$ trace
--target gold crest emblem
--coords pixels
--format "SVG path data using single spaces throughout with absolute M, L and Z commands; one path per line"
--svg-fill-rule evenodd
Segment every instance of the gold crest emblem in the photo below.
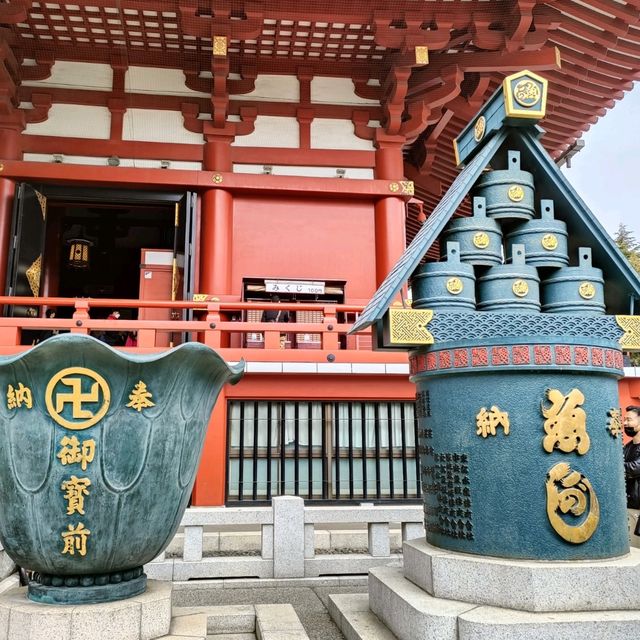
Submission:
M 587 300 L 592 299 L 595 295 L 596 291 L 594 285 L 589 282 L 582 282 L 579 287 L 579 294 L 582 298 Z
M 484 249 L 488 247 L 490 242 L 488 234 L 484 232 L 477 232 L 473 237 L 473 242 L 474 246 L 480 249 Z
M 513 202 L 519 202 L 523 200 L 524 196 L 524 192 L 523 188 L 519 185 L 513 185 L 509 187 L 507 195 L 509 199 Z
M 474 138 L 476 142 L 481 141 L 484 136 L 486 129 L 486 121 L 484 116 L 480 116 L 475 122 L 474 131 Z
M 540 87 L 535 82 L 528 78 L 524 78 L 516 84 L 513 90 L 513 96 L 517 103 L 526 108 L 529 108 L 533 106 L 540 100 L 541 94 Z
M 110 407 L 110 389 L 105 379 L 94 371 L 83 367 L 70 367 L 60 371 L 52 377 L 46 388 L 45 395 L 45 403 L 50 416 L 58 424 L 66 429 L 77 430 L 86 429 L 94 425 L 104 417 Z M 71 411 L 67 410 L 67 406 L 71 406 Z
M 529 291 L 529 287 L 527 282 L 521 279 L 519 279 L 514 281 L 512 286 L 512 290 L 515 295 L 519 297 L 525 297 Z
M 456 277 L 452 277 L 447 280 L 446 287 L 449 293 L 456 295 L 460 294 L 463 290 L 464 286 L 461 280 Z
M 558 246 L 558 239 L 553 233 L 549 233 L 544 235 L 541 241 L 542 247 L 546 250 L 550 251 L 555 250 Z

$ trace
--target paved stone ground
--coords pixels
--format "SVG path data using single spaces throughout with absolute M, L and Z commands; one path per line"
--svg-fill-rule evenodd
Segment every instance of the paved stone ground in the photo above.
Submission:
M 239 588 L 218 588 L 190 591 L 188 595 L 174 592 L 173 606 L 195 606 L 206 605 L 217 606 L 243 604 L 292 604 L 308 635 L 311 640 L 344 640 L 344 636 L 330 618 L 326 608 L 328 595 L 342 593 L 367 593 L 367 586 L 342 586 Z

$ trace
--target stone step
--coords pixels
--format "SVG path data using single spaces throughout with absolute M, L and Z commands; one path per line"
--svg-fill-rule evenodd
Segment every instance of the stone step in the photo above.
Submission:
M 215 634 L 207 636 L 207 640 L 256 640 L 255 634 L 251 633 L 241 633 L 239 634 Z
M 613 611 L 534 613 L 484 606 L 480 606 L 460 615 L 458 622 L 459 640 L 583 640 L 587 637 L 591 640 L 627 640 L 640 637 L 640 611 Z
M 174 617 L 199 614 L 207 616 L 206 633 L 210 635 L 217 634 L 239 634 L 248 633 L 253 634 L 255 631 L 255 623 L 256 613 L 253 605 L 236 605 L 208 606 L 173 607 L 172 613 Z
M 405 578 L 402 570 L 394 567 L 378 567 L 369 572 L 369 608 L 400 640 L 458 640 L 457 627 L 458 616 L 477 607 L 477 605 L 451 600 L 445 600 L 433 597 Z
M 255 605 L 256 615 L 256 636 L 261 640 L 300 640 L 308 640 L 308 636 L 292 605 L 288 604 L 279 604 L 275 605 Z
M 397 640 L 396 636 L 370 611 L 368 594 L 341 594 L 337 595 L 330 595 L 328 599 L 328 609 L 332 618 L 347 640 Z

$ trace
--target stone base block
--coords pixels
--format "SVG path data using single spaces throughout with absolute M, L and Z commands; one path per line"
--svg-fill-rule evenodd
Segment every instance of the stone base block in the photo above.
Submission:
M 474 609 L 460 616 L 458 622 L 459 640 L 582 640 L 586 638 L 602 640 L 627 640 L 638 637 L 640 633 L 640 611 L 606 611 L 551 613 L 536 613 L 516 611 L 483 606 Z
M 368 600 L 360 596 L 330 596 L 329 612 L 348 640 L 445 640 L 582 640 L 587 637 L 601 640 L 624 640 L 640 637 L 640 611 L 634 610 L 601 611 L 595 608 L 591 611 L 535 612 L 479 605 L 433 597 L 405 578 L 399 569 L 384 567 L 370 571 Z M 381 631 L 373 614 L 388 628 Z M 625 584 L 618 585 L 624 593 L 629 593 Z
M 429 594 L 438 598 L 451 599 L 477 604 L 534 612 L 632 610 L 640 608 L 640 550 L 632 549 L 628 555 L 610 560 L 559 562 L 536 562 L 485 557 L 452 552 L 431 546 L 423 539 L 404 542 L 404 576 Z
M 14 589 L 0 596 L 0 640 L 154 640 L 168 634 L 171 620 L 171 583 L 149 581 L 145 592 L 132 598 L 108 603 L 70 606 L 41 604 L 30 602 L 26 596 L 26 588 Z
M 404 577 L 401 569 L 390 567 L 378 567 L 369 572 L 369 608 L 390 630 L 400 640 L 457 640 L 457 625 L 458 617 L 476 606 L 468 603 L 439 599 L 428 594 Z

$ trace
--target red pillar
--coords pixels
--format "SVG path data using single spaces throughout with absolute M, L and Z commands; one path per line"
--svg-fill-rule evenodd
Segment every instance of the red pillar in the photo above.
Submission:
M 12 179 L 0 178 L 0 288 L 5 294 L 5 287 L 11 228 L 15 183 Z M 7 160 L 21 159 L 22 154 L 20 138 L 23 127 L 22 123 L 10 127 L 0 122 L 0 158 Z
M 233 218 L 233 195 L 222 187 L 217 187 L 204 192 L 202 197 L 201 218 L 200 263 L 200 292 L 208 295 L 223 296 L 231 294 Z M 232 138 L 228 136 L 211 136 L 207 134 L 203 160 L 203 169 L 207 171 L 232 172 L 230 145 Z
M 233 222 L 233 198 L 231 193 L 222 187 L 216 187 L 205 191 L 202 196 L 200 243 L 200 292 L 220 297 L 231 294 Z M 218 398 L 210 420 L 192 496 L 192 505 L 197 506 L 215 506 L 224 505 L 226 485 L 227 418 L 226 398 L 223 390 Z M 231 152 L 230 144 L 234 138 L 222 132 L 210 136 L 205 130 L 205 142 L 203 158 L 203 170 L 223 173 L 232 171 Z
M 226 455 L 227 431 L 226 427 L 227 417 L 227 401 L 224 388 L 218 398 L 209 423 L 203 449 L 203 453 L 200 463 L 192 495 L 192 506 L 220 506 L 225 504 L 225 489 L 227 460 Z
M 380 285 L 404 251 L 406 242 L 405 227 L 405 204 L 401 198 L 391 196 L 377 201 L 375 207 L 375 238 L 376 260 L 376 286 Z M 404 179 L 403 170 L 402 144 L 405 140 L 398 136 L 387 136 L 381 133 L 376 140 L 376 159 L 375 178 L 393 181 L 399 181 Z

